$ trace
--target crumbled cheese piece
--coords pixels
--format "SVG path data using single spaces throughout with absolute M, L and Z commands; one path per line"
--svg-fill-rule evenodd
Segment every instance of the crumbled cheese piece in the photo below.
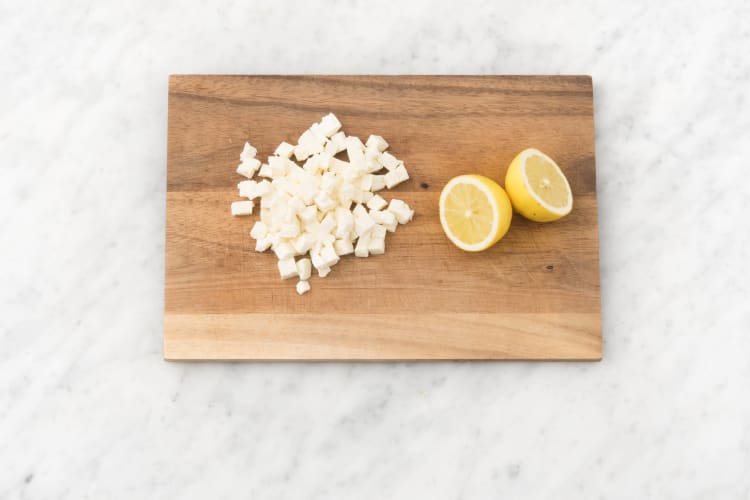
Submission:
M 376 148 L 379 152 L 383 152 L 388 148 L 388 144 L 383 137 L 376 135 L 370 135 L 366 141 L 366 145 L 368 148 L 372 146 L 372 147 Z
M 320 129 L 326 137 L 330 137 L 337 133 L 340 129 L 342 125 L 338 119 L 333 113 L 329 113 L 329 114 L 323 117 L 320 122 Z
M 355 247 L 354 254 L 357 257 L 368 257 L 369 253 L 369 241 L 370 239 L 368 234 L 358 237 L 357 243 Z
M 391 154 L 387 152 L 383 152 L 380 157 L 380 162 L 387 170 L 392 171 L 402 163 Z
M 388 211 L 394 214 L 400 224 L 405 224 L 411 221 L 415 212 L 402 200 L 392 199 L 388 207 Z
M 231 214 L 234 216 L 238 216 L 251 215 L 253 211 L 254 205 L 253 201 L 236 201 L 231 204 Z
M 334 243 L 334 249 L 339 256 L 343 256 L 351 254 L 354 252 L 354 246 L 351 240 L 347 239 L 337 239 Z
M 286 158 L 290 158 L 294 152 L 295 146 L 286 142 L 281 142 L 274 152 L 275 155 Z
M 303 258 L 296 262 L 297 269 L 297 273 L 301 281 L 305 281 L 309 279 L 311 275 L 311 269 L 312 267 L 310 258 Z
M 261 161 L 254 158 L 249 158 L 242 161 L 238 167 L 236 171 L 240 174 L 248 178 L 252 178 L 261 165 Z
M 385 174 L 385 178 L 386 186 L 389 189 L 409 179 L 408 173 L 406 169 L 403 165 L 399 165 L 393 170 Z
M 367 207 L 371 210 L 381 210 L 385 208 L 388 204 L 385 199 L 378 195 L 374 195 L 367 203 Z
M 249 159 L 255 158 L 257 154 L 257 149 L 251 145 L 247 141 L 244 145 L 243 150 L 240 155 L 240 158 L 243 162 Z
M 302 295 L 309 291 L 310 291 L 311 287 L 308 281 L 304 280 L 300 280 L 296 285 L 296 290 L 299 295 Z
M 268 233 L 268 229 L 266 225 L 261 221 L 256 221 L 250 233 L 250 235 L 253 239 L 258 240 L 265 237 Z
M 281 259 L 278 262 L 278 269 L 282 280 L 296 276 L 298 275 L 296 263 L 293 257 Z

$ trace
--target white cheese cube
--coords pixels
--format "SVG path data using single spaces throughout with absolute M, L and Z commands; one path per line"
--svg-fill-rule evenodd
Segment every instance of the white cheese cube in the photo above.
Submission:
M 328 267 L 320 267 L 322 268 L 317 268 L 318 275 L 320 278 L 324 278 L 330 273 L 331 269 Z
M 340 129 L 342 125 L 338 118 L 332 113 L 330 113 L 322 118 L 320 122 L 320 129 L 324 134 L 325 136 L 330 137 L 337 133 Z
M 311 260 L 308 258 L 304 258 L 296 261 L 297 271 L 298 275 L 300 279 L 304 281 L 309 279 L 311 275 Z
M 272 243 L 271 238 L 267 236 L 259 239 L 256 242 L 255 250 L 258 252 L 263 252 L 267 250 L 271 247 Z
M 240 201 L 232 202 L 231 207 L 231 214 L 234 216 L 241 216 L 248 215 L 252 214 L 254 206 L 254 202 L 247 200 L 249 201 Z
M 351 165 L 350 163 L 336 158 L 332 158 L 330 162 L 329 171 L 334 172 L 338 174 L 342 174 L 350 169 Z
M 302 295 L 310 291 L 311 287 L 308 281 L 304 280 L 300 280 L 296 285 L 296 290 L 299 295 Z
M 371 210 L 381 210 L 385 208 L 388 204 L 385 199 L 378 195 L 374 195 L 367 203 L 366 206 Z
M 304 171 L 311 175 L 315 176 L 319 174 L 321 168 L 320 167 L 319 158 L 317 155 L 313 155 L 306 160 L 302 167 Z
M 316 195 L 318 194 L 318 190 L 314 184 L 307 183 L 303 183 L 298 185 L 297 190 L 297 195 L 308 205 L 312 204 Z
M 369 213 L 370 217 L 378 224 L 383 225 L 390 232 L 395 232 L 398 222 L 395 215 L 389 211 L 371 210 Z
M 346 142 L 347 148 L 352 147 L 356 148 L 357 149 L 362 152 L 365 150 L 365 146 L 359 138 L 355 136 L 347 136 L 345 140 L 346 140 Z
M 360 237 L 365 235 L 374 227 L 375 223 L 369 215 L 370 214 L 365 213 L 360 215 L 355 215 L 355 219 L 354 221 L 356 234 Z
M 315 144 L 323 144 L 328 139 L 322 128 L 320 123 L 315 123 L 309 129 L 310 133 L 314 136 L 315 140 Z
M 346 149 L 346 137 L 344 132 L 338 132 L 332 136 L 325 146 L 325 151 L 332 156 L 337 154 Z
M 309 129 L 303 132 L 298 139 L 298 145 L 303 146 L 308 146 L 316 144 L 318 141 L 318 139 L 314 133 Z
M 271 188 L 271 184 L 270 182 L 266 180 L 261 180 L 263 181 L 258 182 L 254 190 L 256 195 L 261 197 L 265 195 L 270 192 Z
M 325 171 L 329 170 L 333 157 L 334 156 L 324 151 L 317 154 L 316 156 L 318 159 L 318 165 L 321 170 Z
M 284 238 L 296 238 L 300 233 L 300 226 L 299 222 L 295 217 L 293 221 L 286 222 L 282 224 L 280 228 L 279 235 Z
M 282 176 L 286 173 L 287 169 L 287 159 L 282 157 L 276 156 L 269 156 L 268 159 L 268 164 L 270 168 L 272 173 L 272 177 L 276 178 Z
M 333 244 L 335 250 L 338 256 L 342 256 L 351 254 L 354 252 L 354 248 L 353 244 L 350 240 L 346 239 L 337 239 Z
M 341 207 L 337 207 L 335 212 L 336 220 L 336 230 L 335 234 L 337 238 L 345 238 L 349 234 L 352 229 L 354 225 L 354 217 L 351 211 L 345 208 Z
M 323 245 L 320 254 L 324 267 L 332 267 L 339 262 L 339 257 L 331 243 Z
M 373 175 L 369 174 L 366 174 L 360 178 L 360 183 L 359 188 L 364 191 L 370 191 L 372 186 L 372 183 Z
M 299 213 L 299 218 L 306 224 L 314 221 L 317 222 L 317 213 L 318 211 L 316 206 L 308 206 Z
M 414 212 L 406 203 L 402 201 L 397 199 L 393 199 L 390 203 L 388 209 L 389 212 L 393 213 L 396 218 L 400 224 L 405 224 L 412 220 Z
M 310 255 L 312 266 L 316 269 L 321 269 L 327 267 L 324 262 L 324 261 L 318 250 L 317 251 L 315 247 L 310 250 Z
M 258 182 L 249 180 L 247 181 L 243 181 L 239 182 L 237 186 L 239 190 L 239 196 L 252 199 L 257 197 L 256 190 Z
M 372 229 L 368 235 L 369 241 L 368 246 L 368 250 L 370 255 L 379 255 L 385 253 L 385 247 L 386 227 L 376 224 Z
M 298 237 L 294 239 L 292 245 L 295 251 L 298 255 L 302 255 L 309 251 L 312 247 L 315 241 L 310 233 L 306 232 L 302 232 Z
M 320 229 L 325 233 L 331 233 L 336 226 L 337 225 L 335 215 L 334 213 L 329 212 L 323 219 L 320 223 Z
M 366 147 L 372 147 L 376 148 L 380 152 L 385 151 L 389 146 L 385 139 L 383 137 L 376 135 L 370 135 L 366 142 Z
M 402 163 L 396 158 L 388 152 L 383 152 L 380 157 L 380 162 L 387 170 L 392 171 Z
M 293 257 L 289 257 L 278 261 L 278 269 L 282 280 L 297 276 L 297 268 L 296 263 Z
M 367 214 L 367 210 L 364 205 L 359 204 L 357 205 L 356 205 L 352 211 L 352 213 L 355 218 L 359 216 Z
M 291 207 L 295 214 L 300 214 L 306 207 L 306 205 L 303 200 L 297 197 L 298 196 L 293 196 L 289 203 L 290 209 Z
M 338 184 L 338 178 L 334 172 L 327 172 L 322 175 L 320 187 L 321 190 L 329 194 L 331 194 Z
M 295 146 L 286 142 L 281 142 L 278 146 L 274 152 L 275 155 L 286 158 L 290 158 L 294 151 Z
M 381 153 L 380 152 L 374 145 L 369 145 L 369 143 L 366 147 L 365 152 L 365 156 L 367 160 L 374 160 L 378 159 Z
M 382 170 L 383 166 L 379 163 L 379 156 L 374 158 L 366 158 L 366 173 L 373 173 Z
M 298 143 L 294 150 L 294 156 L 297 161 L 302 161 L 306 159 L 315 153 L 315 146 L 308 144 L 303 145 Z
M 258 172 L 258 175 L 262 177 L 270 178 L 274 177 L 271 169 L 269 165 L 265 164 L 262 164 Z
M 385 174 L 385 178 L 386 186 L 389 189 L 409 179 L 408 173 L 406 169 L 403 165 L 400 165 L 393 170 Z
M 241 162 L 244 162 L 249 159 L 255 158 L 257 154 L 257 149 L 251 145 L 247 142 L 246 142 L 240 155 Z
M 365 235 L 359 237 L 355 246 L 354 255 L 357 257 L 368 257 L 369 253 L 369 235 L 365 234 Z
M 343 207 L 348 208 L 351 204 L 356 190 L 352 184 L 347 182 L 343 182 L 339 185 L 338 192 L 338 198 L 339 204 Z
M 258 169 L 261 165 L 260 161 L 254 158 L 249 158 L 242 161 L 236 170 L 239 174 L 244 176 L 248 178 L 252 178 L 255 174 Z
M 373 175 L 372 182 L 371 191 L 376 192 L 381 190 L 385 188 L 386 185 L 385 180 L 385 175 Z
M 250 235 L 253 239 L 258 240 L 265 237 L 268 233 L 268 229 L 266 225 L 261 221 L 256 221 L 253 227 L 250 232 Z
M 327 192 L 322 191 L 317 194 L 314 200 L 315 203 L 321 211 L 326 212 L 336 206 L 336 203 Z
M 295 253 L 293 248 L 290 244 L 285 241 L 279 241 L 278 244 L 273 245 L 273 250 L 279 260 L 284 260 L 293 257 Z

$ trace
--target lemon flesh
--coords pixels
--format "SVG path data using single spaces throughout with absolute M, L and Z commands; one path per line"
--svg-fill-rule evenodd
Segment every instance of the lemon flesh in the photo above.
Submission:
M 443 189 L 440 199 L 440 220 L 447 237 L 458 247 L 466 251 L 476 252 L 484 250 L 492 246 L 506 234 L 510 225 L 512 214 L 512 207 L 506 192 L 494 181 L 481 175 L 463 175 L 451 179 Z
M 513 207 L 519 214 L 531 220 L 539 222 L 547 222 L 556 220 L 568 214 L 572 210 L 573 200 L 572 194 L 568 181 L 559 166 L 548 156 L 536 149 L 531 148 L 523 151 L 516 156 L 511 163 L 506 174 L 505 185 Z

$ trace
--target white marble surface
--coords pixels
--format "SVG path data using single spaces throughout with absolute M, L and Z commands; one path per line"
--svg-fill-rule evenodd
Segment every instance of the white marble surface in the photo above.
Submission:
M 0 479 L 0 499 L 249 498 L 362 499 L 617 498 L 750 499 L 750 222 L 750 5 L 746 2 L 597 2 L 456 2 L 298 2 L 153 2 L 7 1 L 0 2 Z M 167 75 L 171 73 L 589 73 L 595 81 L 597 152 L 605 345 L 602 363 L 172 364 L 161 360 L 166 107 Z

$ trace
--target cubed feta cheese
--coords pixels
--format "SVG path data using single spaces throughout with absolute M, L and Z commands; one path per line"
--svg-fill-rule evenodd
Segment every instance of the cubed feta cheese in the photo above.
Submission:
M 379 255 L 385 253 L 385 247 L 386 227 L 376 224 L 371 230 L 368 235 L 369 239 L 368 248 L 369 254 L 374 255 Z
M 296 261 L 297 271 L 298 275 L 300 279 L 304 281 L 309 279 L 311 275 L 311 260 L 308 258 L 304 258 Z
M 326 233 L 331 233 L 336 226 L 337 225 L 335 215 L 333 212 L 329 212 L 321 221 L 319 226 L 322 231 Z
M 296 238 L 300 233 L 300 227 L 299 222 L 296 218 L 292 221 L 286 222 L 282 224 L 279 233 L 281 237 L 286 238 Z
M 376 135 L 370 135 L 366 142 L 366 147 L 372 147 L 376 148 L 379 152 L 383 152 L 387 149 L 389 145 L 383 137 Z
M 308 281 L 304 280 L 300 280 L 296 285 L 296 290 L 299 295 L 302 295 L 310 291 L 311 287 Z
M 254 158 L 257 154 L 257 149 L 251 145 L 247 141 L 244 145 L 243 150 L 240 155 L 240 158 L 243 162 L 249 159 Z
M 278 262 L 278 269 L 282 280 L 297 276 L 297 268 L 295 260 L 292 256 L 288 258 L 280 259 Z
M 234 216 L 240 216 L 249 215 L 253 213 L 254 203 L 249 200 L 247 201 L 238 201 L 232 202 L 231 207 L 231 214 Z
M 333 267 L 339 261 L 339 257 L 331 243 L 323 245 L 320 254 L 324 267 Z
M 370 214 L 365 213 L 360 215 L 355 215 L 354 223 L 355 225 L 355 231 L 359 237 L 367 234 L 373 227 L 375 223 L 369 215 Z
M 412 220 L 414 212 L 406 203 L 401 200 L 393 199 L 390 203 L 388 207 L 388 211 L 394 214 L 394 215 L 400 224 L 405 224 Z
M 327 192 L 322 191 L 317 194 L 314 200 L 315 203 L 321 211 L 326 212 L 336 206 L 336 203 Z
M 354 248 L 353 244 L 350 240 L 346 239 L 338 239 L 333 242 L 335 252 L 336 251 L 337 255 L 342 256 L 351 254 L 354 252 Z
M 290 158 L 294 151 L 295 146 L 286 142 L 281 142 L 278 146 L 274 152 L 275 155 L 286 158 Z
M 269 165 L 265 164 L 262 164 L 258 172 L 258 175 L 262 177 L 271 178 L 273 177 L 273 174 Z
M 310 233 L 304 232 L 298 236 L 294 240 L 292 244 L 296 254 L 300 255 L 304 254 L 309 251 L 312 247 L 315 241 Z
M 331 194 L 338 184 L 339 180 L 334 172 L 326 172 L 321 179 L 320 189 L 326 193 Z
M 317 222 L 317 210 L 316 206 L 308 206 L 299 213 L 299 218 L 306 224 L 314 221 Z
M 403 165 L 400 165 L 393 170 L 385 174 L 385 178 L 386 186 L 389 189 L 409 179 L 408 173 L 406 169 Z
M 381 210 L 386 207 L 388 203 L 380 195 L 375 195 L 367 202 L 366 206 L 371 210 Z
M 340 129 L 342 125 L 338 119 L 332 112 L 322 118 L 320 122 L 320 129 L 324 134 L 325 136 L 330 137 L 337 133 Z
M 380 157 L 380 162 L 387 170 L 392 171 L 402 163 L 396 158 L 391 154 L 387 152 L 383 152 Z
M 373 175 L 372 182 L 371 191 L 376 192 L 381 190 L 385 188 L 386 184 L 385 183 L 385 175 Z
M 331 155 L 335 155 L 346 149 L 346 135 L 342 132 L 338 132 L 332 136 L 325 146 L 325 151 Z
M 329 275 L 331 271 L 331 267 L 320 267 L 322 268 L 317 268 L 318 275 L 320 278 L 324 278 L 328 276 Z
M 373 175 L 369 174 L 365 175 L 360 178 L 360 189 L 364 191 L 368 191 L 371 190 L 372 185 Z
M 398 222 L 395 215 L 389 211 L 371 210 L 369 213 L 370 217 L 377 223 L 385 227 L 390 232 L 395 232 Z
M 272 243 L 271 238 L 267 236 L 257 240 L 256 243 L 255 250 L 258 252 L 263 252 L 267 250 L 271 247 Z
M 258 240 L 265 237 L 268 233 L 268 229 L 266 225 L 261 221 L 256 221 L 253 227 L 250 232 L 250 235 L 253 239 Z
M 273 250 L 279 260 L 289 259 L 289 258 L 293 257 L 295 253 L 293 248 L 290 244 L 285 241 L 280 241 L 279 243 L 273 246 Z
M 364 235 L 359 237 L 355 246 L 354 255 L 357 257 L 368 257 L 369 253 L 369 234 Z
M 236 170 L 239 174 L 244 176 L 248 178 L 252 178 L 255 174 L 258 169 L 261 165 L 260 161 L 254 158 L 249 158 L 242 161 Z
M 286 173 L 287 169 L 287 159 L 282 157 L 276 156 L 269 156 L 268 159 L 268 164 L 271 170 L 272 176 L 276 179 L 282 176 Z

